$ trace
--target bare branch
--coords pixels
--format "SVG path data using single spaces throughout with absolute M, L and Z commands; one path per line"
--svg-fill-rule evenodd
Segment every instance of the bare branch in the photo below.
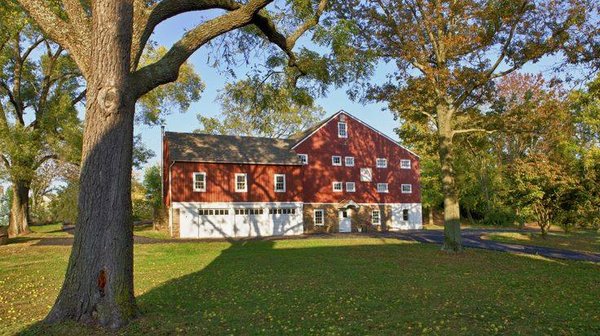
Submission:
M 476 132 L 481 132 L 489 134 L 492 134 L 496 132 L 496 130 L 490 130 L 479 128 L 472 128 L 470 129 L 463 129 L 455 130 L 452 132 L 452 136 L 459 134 L 469 133 Z
M 52 155 L 46 155 L 42 157 L 37 161 L 33 167 L 34 170 L 37 170 L 41 165 L 47 161 L 52 159 L 57 160 L 58 158 L 58 156 L 54 154 L 50 154 Z
M 227 13 L 199 25 L 187 33 L 176 43 L 172 47 L 159 61 L 144 67 L 134 72 L 131 77 L 132 83 L 134 83 L 135 91 L 131 93 L 136 97 L 140 97 L 156 87 L 176 80 L 178 76 L 180 67 L 195 51 L 208 42 L 216 37 L 234 29 L 247 25 L 251 22 L 255 14 L 267 5 L 274 0 L 251 0 L 245 5 L 236 10 Z

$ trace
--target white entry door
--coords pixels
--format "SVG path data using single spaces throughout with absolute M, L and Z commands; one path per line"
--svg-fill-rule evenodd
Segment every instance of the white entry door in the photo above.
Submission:
M 351 232 L 351 222 L 350 211 L 348 210 L 340 210 L 339 213 L 339 232 Z

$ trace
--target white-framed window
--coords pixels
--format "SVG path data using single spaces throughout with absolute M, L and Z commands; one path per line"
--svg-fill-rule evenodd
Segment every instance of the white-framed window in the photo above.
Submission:
M 303 165 L 307 165 L 308 163 L 308 155 L 306 154 L 298 154 L 298 156 L 300 160 Z
M 401 187 L 401 192 L 404 193 L 412 193 L 412 185 L 410 184 L 402 184 Z
M 372 180 L 372 169 L 370 168 L 361 168 L 360 171 L 360 181 L 363 182 L 371 182 Z
M 247 192 L 247 186 L 248 188 L 247 179 L 247 174 L 241 173 L 237 173 L 239 174 L 235 174 L 235 191 L 238 192 Z
M 403 221 L 409 221 L 409 210 L 407 209 L 403 209 L 402 213 L 403 219 Z
M 379 168 L 387 168 L 387 159 L 385 158 L 377 158 L 376 161 L 376 167 Z
M 354 157 L 350 156 L 346 156 L 345 159 L 345 166 L 352 167 L 354 166 Z
M 388 187 L 388 183 L 377 183 L 377 192 L 380 193 L 388 193 L 389 191 Z
M 197 172 L 193 173 L 193 191 L 196 192 L 205 192 L 206 190 L 206 173 L 204 172 Z
M 315 209 L 314 211 L 313 222 L 314 220 L 314 225 L 319 226 L 323 226 L 324 224 L 324 210 L 322 209 Z
M 341 138 L 347 138 L 348 136 L 347 124 L 344 122 L 338 122 L 338 137 Z
M 354 192 L 356 191 L 355 186 L 355 182 L 346 182 L 346 191 L 349 192 Z
M 375 225 L 380 225 L 381 223 L 381 217 L 380 210 L 372 210 L 372 224 Z
M 274 174 L 274 188 L 275 192 L 285 192 L 286 190 L 286 183 L 285 174 Z
M 341 166 L 342 164 L 342 160 L 341 156 L 332 156 L 332 165 L 335 166 Z
M 400 162 L 401 169 L 411 169 L 411 160 L 407 159 L 402 159 Z
M 343 182 L 336 182 L 338 181 L 334 182 L 333 181 L 332 186 L 333 192 L 342 192 L 343 190 Z

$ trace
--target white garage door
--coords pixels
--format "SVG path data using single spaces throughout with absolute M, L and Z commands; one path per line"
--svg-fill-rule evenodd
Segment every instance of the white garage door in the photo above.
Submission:
M 211 205 L 207 204 L 198 206 L 186 204 L 178 208 L 180 212 L 180 238 L 237 238 L 282 235 L 295 235 L 303 233 L 302 207 L 297 205 L 277 205 L 273 207 L 266 205 L 262 207 L 255 206 L 251 207 L 238 206 L 234 205 L 230 209 L 227 204 Z
M 234 233 L 233 237 L 250 237 L 271 235 L 264 231 L 269 226 L 264 215 L 264 210 L 261 208 L 243 208 L 241 209 L 235 209 L 234 228 Z
M 303 231 L 302 212 L 300 208 L 281 207 L 283 208 L 269 208 L 269 215 L 272 229 L 271 231 L 271 235 L 292 235 L 301 234 Z
M 232 223 L 229 209 L 198 209 L 198 218 L 197 222 L 198 228 L 198 238 L 220 238 L 233 236 L 234 230 L 233 223 Z

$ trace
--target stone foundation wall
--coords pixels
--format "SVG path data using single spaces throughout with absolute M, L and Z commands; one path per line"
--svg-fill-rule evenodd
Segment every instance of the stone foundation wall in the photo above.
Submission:
M 339 232 L 339 205 L 333 204 L 305 203 L 303 212 L 304 228 L 304 233 L 330 233 Z M 385 205 L 360 205 L 357 209 L 351 208 L 351 214 L 352 232 L 359 232 L 360 229 L 362 232 L 381 231 L 387 231 L 392 219 L 391 214 L 391 206 Z M 324 225 L 314 225 L 314 210 L 321 209 L 325 210 L 324 217 Z M 381 219 L 381 225 L 372 225 L 372 211 L 379 208 Z

